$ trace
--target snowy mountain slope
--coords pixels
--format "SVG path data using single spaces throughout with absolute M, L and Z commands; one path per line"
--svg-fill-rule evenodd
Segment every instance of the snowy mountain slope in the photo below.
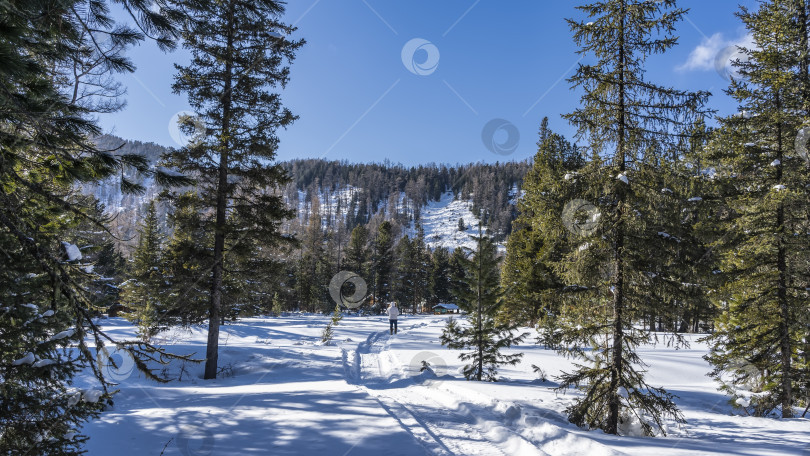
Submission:
M 426 244 L 432 249 L 439 247 L 445 247 L 451 251 L 460 247 L 475 248 L 475 242 L 470 236 L 477 233 L 478 218 L 471 211 L 472 201 L 455 199 L 452 192 L 445 192 L 438 202 L 430 201 L 421 213 L 421 225 L 424 230 Z M 459 232 L 458 225 L 459 218 L 463 219 L 467 230 Z M 412 229 L 410 234 L 415 235 L 415 229 Z
M 550 379 L 572 365 L 552 351 L 531 344 L 508 350 L 526 353 L 517 366 L 503 368 L 498 384 L 463 381 L 457 351 L 445 349 L 438 342 L 445 316 L 402 316 L 399 335 L 389 336 L 382 317 L 346 316 L 335 329 L 335 345 L 322 346 L 318 338 L 329 316 L 294 315 L 278 318 L 253 318 L 222 326 L 220 351 L 221 379 L 201 381 L 203 365 L 172 363 L 166 371 L 175 378 L 182 372 L 184 378 L 162 385 L 146 381 L 125 362 L 112 372 L 121 385 L 114 407 L 83 428 L 90 437 L 87 447 L 90 455 L 213 455 L 228 454 L 251 455 L 442 455 L 621 455 L 801 455 L 810 448 L 810 419 L 777 420 L 733 415 L 727 399 L 705 375 L 710 366 L 702 359 L 708 348 L 691 335 L 691 349 L 674 350 L 663 345 L 641 347 L 640 355 L 649 362 L 649 381 L 678 395 L 676 401 L 689 423 L 682 429 L 672 426 L 668 438 L 620 437 L 582 430 L 568 423 L 563 410 L 580 392 L 557 392 L 553 381 L 540 382 L 532 370 L 532 364 L 543 367 Z M 205 353 L 206 327 L 196 327 L 189 331 L 176 330 L 161 334 L 159 342 L 176 353 Z M 109 332 L 120 339 L 134 336 L 134 329 L 122 319 L 100 321 Z M 85 375 L 77 386 L 91 388 L 94 383 Z M 434 371 L 420 372 L 421 360 L 427 360 Z

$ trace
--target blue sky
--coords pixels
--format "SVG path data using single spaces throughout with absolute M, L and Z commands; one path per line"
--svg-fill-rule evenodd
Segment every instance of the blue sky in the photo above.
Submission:
M 564 18 L 579 18 L 575 0 L 420 0 L 398 1 L 372 0 L 290 0 L 284 20 L 299 27 L 296 36 L 308 40 L 292 67 L 291 82 L 283 93 L 285 104 L 301 118 L 286 131 L 279 132 L 281 143 L 278 159 L 317 158 L 355 162 L 380 162 L 388 160 L 410 166 L 421 163 L 458 163 L 522 160 L 535 154 L 538 127 L 543 116 L 549 116 L 551 128 L 570 137 L 575 131 L 559 116 L 576 108 L 580 96 L 564 79 L 572 74 L 579 57 Z M 647 78 L 657 83 L 692 90 L 709 90 L 714 94 L 709 104 L 723 115 L 735 112 L 735 105 L 723 92 L 727 85 L 722 66 L 734 43 L 746 42 L 745 30 L 734 14 L 740 4 L 755 7 L 755 0 L 682 0 L 679 5 L 691 10 L 678 29 L 680 44 L 665 55 L 650 57 Z M 138 68 L 136 73 L 119 77 L 128 89 L 126 109 L 100 118 L 104 130 L 125 138 L 178 146 L 170 131 L 171 118 L 189 108 L 183 95 L 171 94 L 175 62 L 187 63 L 189 56 L 183 49 L 165 55 L 152 43 L 144 43 L 128 53 Z

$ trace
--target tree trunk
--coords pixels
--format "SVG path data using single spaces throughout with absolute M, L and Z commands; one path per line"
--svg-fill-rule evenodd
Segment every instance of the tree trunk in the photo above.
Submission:
M 217 374 L 219 329 L 220 325 L 224 252 L 226 224 L 228 161 L 228 138 L 231 110 L 232 56 L 233 52 L 234 16 L 235 3 L 231 2 L 229 7 L 227 21 L 228 29 L 223 101 L 223 107 L 222 136 L 225 138 L 220 145 L 220 158 L 218 172 L 217 199 L 212 274 L 211 293 L 209 312 L 209 325 L 204 375 L 204 379 L 215 379 Z
M 608 414 L 605 433 L 617 435 L 620 410 L 620 402 L 618 390 L 623 368 L 623 318 L 624 294 L 623 257 L 624 241 L 623 208 L 625 196 L 624 184 L 619 184 L 617 201 L 618 219 L 616 227 L 616 239 L 614 251 L 616 269 L 615 274 L 613 298 L 613 311 L 614 315 L 610 381 L 609 389 Z M 619 94 L 619 118 L 617 124 L 618 130 L 617 153 L 620 173 L 626 172 L 625 153 L 625 86 L 624 82 L 625 48 L 624 30 L 625 18 L 625 5 L 623 0 L 619 28 L 619 41 L 618 45 L 619 53 L 619 82 L 618 86 Z
M 783 418 L 793 418 L 792 408 L 793 404 L 791 362 L 792 348 L 789 324 L 791 316 L 787 296 L 787 267 L 785 246 L 782 239 L 785 234 L 784 205 L 781 201 L 777 209 L 777 262 L 778 276 L 777 295 L 780 314 L 779 332 L 781 365 L 782 369 L 781 381 L 782 391 L 781 397 Z M 777 167 L 777 180 L 781 185 L 783 166 L 783 153 L 782 126 L 781 121 L 777 126 L 777 158 L 780 163 Z M 776 98 L 777 109 L 781 111 L 780 93 L 777 93 Z

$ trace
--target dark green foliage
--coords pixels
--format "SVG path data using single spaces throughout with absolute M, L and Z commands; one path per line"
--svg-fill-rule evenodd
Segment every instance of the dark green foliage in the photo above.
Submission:
M 447 249 L 443 247 L 438 247 L 432 252 L 429 279 L 430 295 L 428 299 L 428 304 L 432 306 L 440 302 L 445 303 L 452 302 L 453 298 L 451 290 L 450 265 L 450 255 Z
M 519 215 L 513 223 L 512 233 L 508 239 L 506 255 L 502 267 L 503 304 L 498 317 L 506 320 L 532 326 L 541 321 L 545 328 L 556 329 L 552 322 L 557 319 L 560 311 L 560 295 L 565 285 L 557 271 L 563 254 L 573 248 L 559 215 L 564 211 L 566 201 L 570 199 L 574 191 L 567 181 L 577 179 L 577 173 L 583 163 L 577 149 L 561 136 L 547 129 L 547 119 L 544 119 L 536 154 L 531 168 L 525 177 L 521 188 L 522 194 L 517 203 Z
M 409 308 L 416 314 L 418 306 L 425 302 L 429 293 L 429 288 L 428 276 L 431 262 L 430 255 L 424 242 L 424 231 L 418 226 L 416 237 L 411 240 L 408 236 L 403 237 L 396 246 L 396 254 L 398 261 L 395 274 L 394 299 L 399 303 L 398 307 L 403 311 Z
M 803 0 L 773 0 L 759 3 L 756 12 L 742 7 L 738 15 L 753 38 L 755 47 L 741 50 L 747 58 L 735 63 L 740 76 L 733 80 L 727 92 L 739 103 L 740 114 L 724 118 L 701 158 L 716 171 L 707 186 L 716 209 L 715 224 L 707 230 L 719 264 L 714 301 L 722 312 L 711 340 L 714 346 L 707 358 L 714 366 L 712 373 L 737 406 L 746 405 L 747 412 L 759 416 L 769 415 L 778 410 L 783 418 L 794 417 L 794 406 L 807 404 L 808 378 L 808 290 L 810 286 L 810 197 L 808 156 L 798 135 L 810 117 L 810 90 L 807 24 L 810 6 Z
M 105 77 L 134 69 L 122 52 L 145 37 L 143 33 L 113 21 L 107 2 L 32 0 L 0 2 L 0 88 L 0 282 L 0 409 L 0 454 L 80 455 L 84 438 L 79 432 L 83 422 L 96 415 L 108 398 L 107 383 L 85 338 L 91 340 L 97 351 L 113 343 L 133 355 L 137 367 L 150 376 L 146 362 L 157 349 L 130 341 L 114 341 L 94 324 L 92 317 L 114 300 L 117 292 L 101 273 L 115 279 L 121 263 L 110 243 L 101 207 L 91 200 L 74 195 L 76 186 L 131 170 L 168 182 L 171 178 L 148 167 L 141 156 L 117 155 L 96 146 L 91 139 L 100 133 L 93 114 L 120 108 L 120 88 Z M 171 47 L 177 11 L 169 8 L 159 14 L 151 11 L 144 2 L 125 2 L 138 27 L 154 34 L 162 47 Z M 83 400 L 81 393 L 70 390 L 75 373 L 88 368 L 100 381 L 101 402 Z M 84 258 L 68 261 L 66 246 L 73 250 L 76 242 Z M 120 185 L 125 192 L 136 192 L 143 189 L 123 178 Z M 89 392 L 86 399 L 96 399 Z
M 206 235 L 197 239 L 210 251 L 211 261 L 200 272 L 210 273 L 210 287 L 207 291 L 208 301 L 209 338 L 206 356 L 205 379 L 216 378 L 217 369 L 219 324 L 224 315 L 228 281 L 239 287 L 251 287 L 245 279 L 256 273 L 238 258 L 261 248 L 272 248 L 284 239 L 280 231 L 281 222 L 292 215 L 275 189 L 287 181 L 286 172 L 274 162 L 279 143 L 276 131 L 292 124 L 296 117 L 281 104 L 280 94 L 273 92 L 284 88 L 289 78 L 289 64 L 304 41 L 287 38 L 296 29 L 281 22 L 284 9 L 283 3 L 270 0 L 229 0 L 222 2 L 193 2 L 183 5 L 188 16 L 183 23 L 182 35 L 184 46 L 193 56 L 187 66 L 175 65 L 178 71 L 172 88 L 175 93 L 186 93 L 197 118 L 183 118 L 181 128 L 189 133 L 195 130 L 195 122 L 204 125 L 204 130 L 186 146 L 167 154 L 165 161 L 188 175 L 195 176 L 201 216 L 201 229 Z
M 147 342 L 162 329 L 166 329 L 168 321 L 161 317 L 166 311 L 162 297 L 165 286 L 163 258 L 163 240 L 154 201 L 148 204 L 146 216 L 141 226 L 138 245 L 133 255 L 133 259 L 129 278 L 124 286 L 122 300 L 125 305 L 133 310 L 133 315 L 129 316 L 138 324 L 140 334 Z
M 370 254 L 368 246 L 368 229 L 364 226 L 357 226 L 352 230 L 349 242 L 346 251 L 346 257 L 342 267 L 363 277 L 368 277 L 367 269 L 369 265 Z
M 161 324 L 170 325 L 186 325 L 202 323 L 207 316 L 207 299 L 210 288 L 210 269 L 212 262 L 211 251 L 205 247 L 211 242 L 211 234 L 205 230 L 205 221 L 202 215 L 203 205 L 198 196 L 191 191 L 174 197 L 174 210 L 170 218 L 170 224 L 174 232 L 166 245 L 162 270 L 164 278 L 169 283 L 165 290 L 165 304 L 168 312 L 161 317 Z
M 674 204 L 664 201 L 661 173 L 669 178 L 675 152 L 691 127 L 703 114 L 707 93 L 694 93 L 658 86 L 644 79 L 646 57 L 665 51 L 677 43 L 673 28 L 686 12 L 673 1 L 604 0 L 577 7 L 587 18 L 568 21 L 581 52 L 595 58 L 594 63 L 581 65 L 569 82 L 583 90 L 580 108 L 565 116 L 578 130 L 578 137 L 586 140 L 591 159 L 569 183 L 571 190 L 564 193 L 591 203 L 598 209 L 599 221 L 596 229 L 567 233 L 578 246 L 564 254 L 558 272 L 567 286 L 561 316 L 563 353 L 587 361 L 561 376 L 560 388 L 580 388 L 585 394 L 568 409 L 569 419 L 577 425 L 601 429 L 610 434 L 626 433 L 637 419 L 645 434 L 664 433 L 664 419 L 684 420 L 666 391 L 648 386 L 643 378 L 644 364 L 635 351 L 640 344 L 654 341 L 652 334 L 637 325 L 651 315 L 664 313 L 670 319 L 680 304 L 694 295 L 693 275 L 672 265 L 690 265 L 700 258 Z M 678 194 L 676 198 L 682 201 L 686 195 Z
M 374 242 L 374 254 L 372 270 L 374 289 L 373 295 L 378 303 L 384 304 L 388 302 L 392 299 L 392 278 L 395 254 L 394 248 L 395 242 L 392 223 L 388 221 L 384 221 L 379 225 Z
M 319 202 L 316 198 L 313 202 L 310 217 L 304 233 L 297 263 L 296 282 L 296 292 L 300 308 L 309 312 L 320 311 L 324 312 L 328 311 L 328 305 L 331 300 L 325 292 L 330 279 L 327 273 L 328 266 L 325 262 L 325 246 Z
M 471 310 L 470 315 L 464 323 L 460 325 L 454 317 L 449 319 L 440 339 L 442 344 L 453 349 L 470 350 L 459 355 L 460 360 L 471 362 L 464 366 L 463 373 L 468 380 L 487 381 L 497 381 L 497 374 L 499 366 L 518 364 L 523 353 L 505 355 L 500 352 L 504 349 L 519 344 L 529 333 L 515 335 L 518 324 L 496 322 L 495 317 L 499 303 L 499 282 L 497 250 L 492 239 L 481 234 L 479 224 L 479 235 L 474 237 L 478 247 L 470 258 L 463 258 L 463 276 L 456 292 L 459 306 Z

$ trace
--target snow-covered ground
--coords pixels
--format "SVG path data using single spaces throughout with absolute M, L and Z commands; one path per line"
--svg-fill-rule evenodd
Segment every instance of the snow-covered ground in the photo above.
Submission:
M 420 222 L 425 233 L 426 244 L 432 249 L 439 247 L 448 248 L 451 252 L 459 247 L 475 248 L 475 242 L 470 236 L 477 233 L 478 218 L 471 211 L 473 201 L 456 199 L 451 191 L 442 194 L 440 201 L 430 201 L 422 210 Z M 463 219 L 466 227 L 465 231 L 458 231 L 458 223 L 459 217 Z
M 441 347 L 439 339 L 445 316 L 402 316 L 399 334 L 390 337 L 384 317 L 346 316 L 336 329 L 333 345 L 321 346 L 319 339 L 328 316 L 296 315 L 278 318 L 252 318 L 222 327 L 219 364 L 226 375 L 214 381 L 201 381 L 202 365 L 174 362 L 166 372 L 176 378 L 183 369 L 183 378 L 162 385 L 144 379 L 125 359 L 118 359 L 120 367 L 107 372 L 120 383 L 114 406 L 85 427 L 89 455 L 356 455 L 622 455 L 797 455 L 810 453 L 810 419 L 777 420 L 733 415 L 726 399 L 705 374 L 710 368 L 702 358 L 707 346 L 693 341 L 689 349 L 674 350 L 663 345 L 642 348 L 641 355 L 650 365 L 648 379 L 680 397 L 676 401 L 689 423 L 681 429 L 672 428 L 667 438 L 618 437 L 580 429 L 568 423 L 562 411 L 578 393 L 555 393 L 554 375 L 571 367 L 570 362 L 535 344 L 517 348 L 526 354 L 519 365 L 501 370 L 501 383 L 468 382 L 462 379 L 457 352 Z M 205 353 L 206 329 L 201 327 L 161 334 L 161 343 L 175 353 Z M 123 319 L 102 320 L 103 327 L 118 338 L 131 338 L 135 330 Z M 541 382 L 532 371 L 532 363 L 544 368 L 551 381 Z M 423 358 L 433 366 L 435 373 L 419 371 Z M 92 386 L 90 377 L 82 377 L 78 382 Z

